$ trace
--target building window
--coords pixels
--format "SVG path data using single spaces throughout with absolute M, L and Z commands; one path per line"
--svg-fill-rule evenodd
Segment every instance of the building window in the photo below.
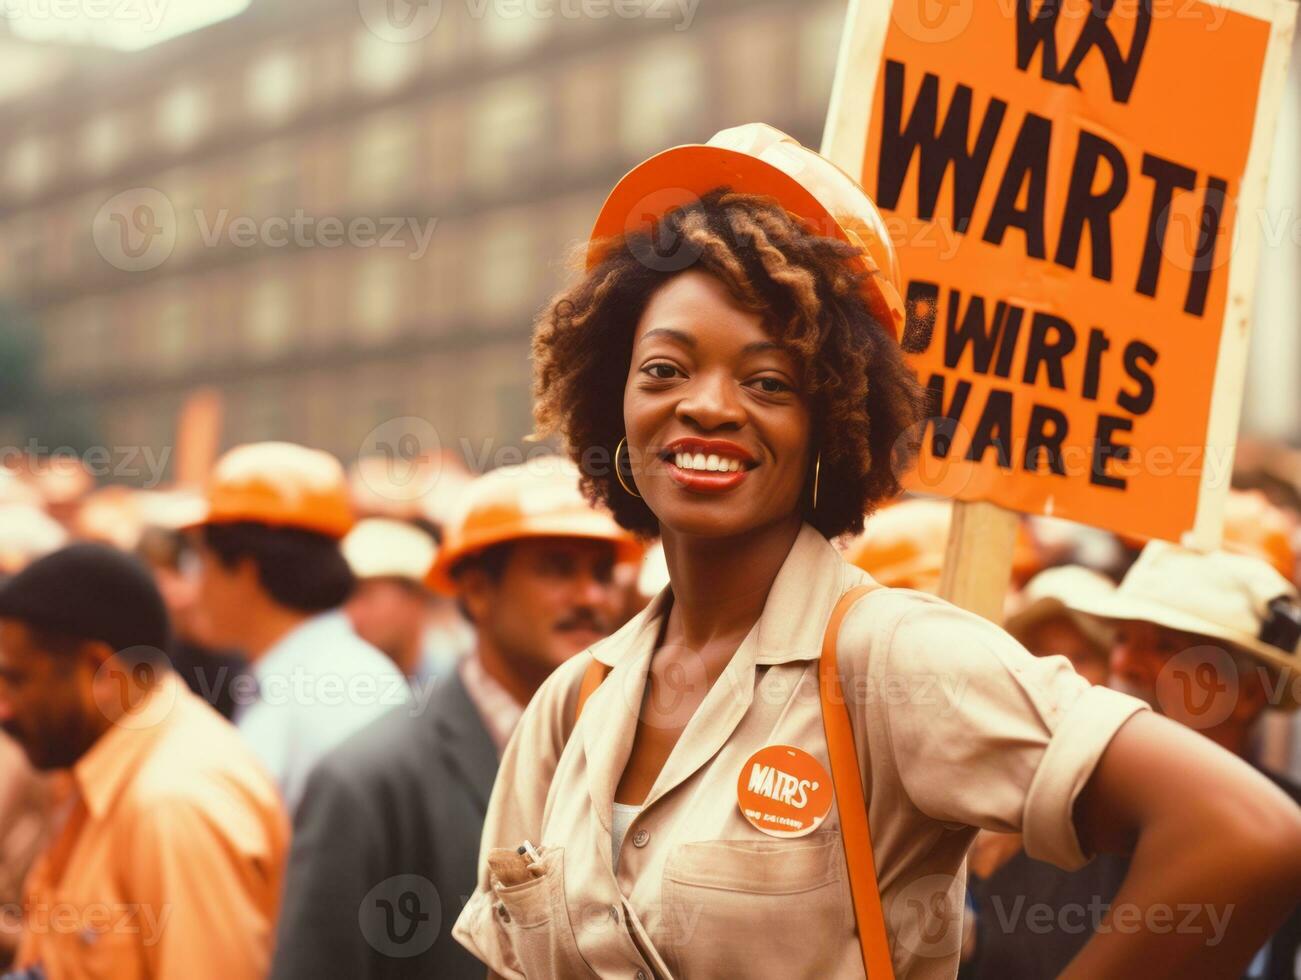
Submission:
M 404 255 L 390 255 L 373 248 L 365 253 L 361 261 L 356 263 L 356 279 L 351 301 L 351 321 L 349 333 L 364 346 L 376 346 L 391 338 L 397 328 L 402 302 L 402 281 L 403 265 L 407 260 Z
M 153 347 L 153 361 L 161 374 L 175 374 L 183 370 L 187 365 L 191 341 L 191 306 L 189 300 L 190 285 L 183 282 L 175 282 L 162 287 L 153 299 L 155 331 Z
M 253 358 L 260 360 L 270 359 L 284 351 L 289 345 L 292 310 L 290 287 L 283 276 L 269 272 L 254 279 L 248 297 L 246 349 Z
M 703 107 L 709 102 L 701 52 L 694 42 L 679 38 L 664 38 L 646 45 L 630 61 L 623 77 L 619 130 L 621 146 L 628 157 L 640 158 L 656 150 L 702 137 L 700 130 L 703 124 Z
M 607 59 L 589 58 L 569 66 L 559 78 L 557 111 L 559 115 L 560 137 L 556 143 L 566 168 L 591 166 L 602 160 L 613 148 L 613 120 L 615 109 L 613 94 L 607 80 L 617 77 L 617 65 Z
M 404 202 L 411 194 L 415 144 L 417 128 L 406 114 L 396 109 L 364 120 L 352 143 L 351 176 L 352 204 L 364 208 L 391 202 Z
M 476 221 L 482 228 L 471 273 L 474 277 L 474 310 L 483 314 L 489 326 L 520 326 L 527 321 L 530 306 L 535 299 L 533 287 L 536 267 L 540 259 L 535 249 L 536 236 L 531 224 L 534 216 L 526 208 L 498 212 Z
M 54 163 L 49 142 L 46 138 L 32 135 L 18 139 L 12 144 L 6 163 L 6 182 L 15 193 L 25 196 L 35 193 L 49 180 Z
M 391 90 L 406 80 L 418 66 L 419 46 L 414 44 L 394 43 L 382 39 L 363 27 L 354 35 L 353 50 L 353 74 L 356 85 L 363 90 L 376 93 Z
M 158 115 L 158 133 L 164 146 L 172 150 L 183 150 L 200 138 L 208 122 L 207 103 L 203 94 L 195 84 L 189 83 L 181 85 L 164 95 L 159 104 Z
M 258 148 L 250 157 L 246 174 L 246 184 L 242 197 L 243 207 L 231 210 L 229 220 L 234 220 L 241 214 L 247 213 L 258 218 L 269 216 L 289 218 L 298 202 L 299 173 L 293 148 L 285 142 L 276 142 Z M 283 230 L 276 233 L 280 237 L 292 237 L 292 232 Z
M 107 112 L 94 117 L 81 129 L 80 156 L 82 167 L 91 174 L 102 173 L 117 165 L 123 157 L 126 149 L 126 129 L 122 117 L 116 113 Z
M 504 56 L 519 55 L 540 42 L 546 36 L 552 18 L 537 15 L 524 4 L 517 5 L 502 4 L 488 7 L 479 25 L 479 34 L 484 50 L 491 55 Z
M 470 112 L 470 133 L 467 157 L 468 175 L 481 190 L 494 191 L 527 174 L 536 174 L 546 163 L 541 159 L 546 129 L 544 93 L 538 79 L 518 76 L 490 84 L 479 96 Z
M 292 51 L 278 50 L 264 54 L 252 64 L 247 77 L 247 96 L 249 107 L 256 118 L 263 123 L 275 123 L 283 120 L 295 110 L 301 96 L 301 69 Z

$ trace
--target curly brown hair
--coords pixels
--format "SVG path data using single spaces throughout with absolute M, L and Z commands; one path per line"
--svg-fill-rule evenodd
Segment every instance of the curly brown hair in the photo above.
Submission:
M 859 253 L 840 239 L 813 234 L 774 200 L 718 188 L 692 204 L 668 212 L 649 233 L 629 234 L 604 244 L 604 259 L 575 285 L 557 295 L 537 319 L 533 336 L 535 419 L 539 434 L 561 433 L 568 453 L 581 469 L 583 493 L 594 503 L 606 505 L 622 527 L 644 536 L 659 534 L 658 520 L 646 504 L 620 487 L 610 461 L 624 433 L 622 403 L 635 330 L 650 297 L 674 275 L 693 267 L 719 278 L 741 308 L 761 314 L 772 337 L 792 354 L 802 373 L 802 390 L 809 401 L 815 442 L 821 452 L 817 509 L 811 507 L 811 491 L 803 495 L 804 518 L 828 538 L 861 531 L 866 514 L 900 491 L 899 475 L 917 450 L 916 429 L 926 413 L 926 395 L 894 339 L 873 319 L 859 291 L 859 275 L 847 259 Z

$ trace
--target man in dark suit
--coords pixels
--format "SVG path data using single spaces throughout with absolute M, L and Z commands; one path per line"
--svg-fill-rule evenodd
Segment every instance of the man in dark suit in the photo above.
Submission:
M 273 980 L 378 980 L 484 977 L 484 967 L 451 937 L 452 926 L 475 886 L 481 829 L 501 752 L 530 696 L 555 667 L 613 629 L 614 563 L 639 557 L 638 544 L 607 516 L 593 510 L 579 493 L 576 469 L 558 462 L 501 468 L 471 483 L 461 515 L 448 525 L 444 543 L 428 576 L 432 587 L 454 594 L 476 631 L 476 648 L 451 675 L 349 739 L 315 767 L 296 814 L 292 852 L 272 971 Z

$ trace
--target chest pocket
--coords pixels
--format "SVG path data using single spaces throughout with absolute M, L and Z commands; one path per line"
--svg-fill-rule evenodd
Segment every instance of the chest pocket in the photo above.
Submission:
M 595 976 L 579 953 L 565 899 L 563 872 L 564 848 L 544 848 L 542 864 L 545 874 L 518 885 L 508 886 L 495 885 L 494 913 L 508 938 L 522 973 L 528 978 L 574 978 Z
M 795 979 L 826 977 L 828 964 L 837 963 L 846 944 L 856 944 L 852 907 L 838 831 L 821 831 L 796 839 L 702 841 L 683 844 L 670 855 L 663 874 L 662 897 L 669 941 L 662 950 L 675 976 L 704 980 L 734 978 L 739 973 Z

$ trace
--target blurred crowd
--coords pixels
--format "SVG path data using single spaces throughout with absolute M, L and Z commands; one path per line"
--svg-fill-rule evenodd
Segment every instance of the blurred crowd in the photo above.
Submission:
M 362 458 L 347 469 L 329 454 L 287 443 L 237 446 L 216 462 L 207 486 L 145 491 L 95 484 L 77 458 L 24 459 L 0 470 L 0 942 L 0 969 L 16 977 L 481 977 L 484 969 L 451 939 L 451 927 L 475 882 L 480 830 L 501 751 L 532 694 L 555 667 L 627 621 L 669 583 L 662 550 L 629 535 L 584 500 L 573 465 L 546 455 L 477 475 L 447 454 L 396 467 L 388 457 Z M 1301 536 L 1301 452 L 1243 445 L 1220 552 L 1202 554 L 1042 517 L 1021 521 L 1003 626 L 1036 656 L 1065 656 L 1087 680 L 1131 693 L 1253 764 L 1301 804 L 1301 754 L 1292 712 L 1301 696 L 1301 675 L 1293 673 L 1301 631 L 1295 604 Z M 1103 854 L 1073 873 L 1028 858 L 1017 835 L 981 832 L 968 859 L 968 902 L 960 917 L 964 977 L 1054 977 L 1108 916 L 1129 859 Z M 875 514 L 843 554 L 885 585 L 938 593 L 952 504 L 938 499 L 904 498 Z M 1258 954 L 1249 977 L 1297 977 L 1301 924 L 1296 913 Z

